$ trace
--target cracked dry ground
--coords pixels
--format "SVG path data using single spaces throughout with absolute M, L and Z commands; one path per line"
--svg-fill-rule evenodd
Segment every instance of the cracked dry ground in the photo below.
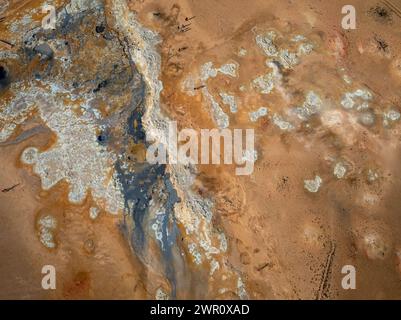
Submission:
M 39 299 L 188 299 L 312 299 L 401 298 L 401 216 L 399 191 L 401 184 L 400 158 L 401 64 L 401 5 L 400 1 L 353 1 L 357 14 L 357 29 L 346 31 L 341 28 L 341 9 L 346 1 L 171 0 L 86 0 L 56 1 L 0 0 L 0 298 Z M 149 139 L 164 141 L 167 121 L 176 120 L 179 128 L 251 128 L 255 130 L 255 168 L 250 176 L 236 176 L 234 165 L 151 165 L 144 160 Z M 42 290 L 42 266 L 54 265 L 57 272 L 57 290 Z M 56 30 L 42 30 L 43 4 L 55 5 L 57 14 Z M 342 266 L 354 265 L 357 273 L 356 290 L 342 290 Z

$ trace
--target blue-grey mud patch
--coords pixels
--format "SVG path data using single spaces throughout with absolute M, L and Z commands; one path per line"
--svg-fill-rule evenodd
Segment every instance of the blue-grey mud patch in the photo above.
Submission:
M 166 277 L 169 281 L 171 286 L 171 297 L 176 297 L 176 263 L 174 257 L 181 259 L 181 255 L 172 253 L 178 249 L 177 239 L 179 235 L 179 231 L 174 214 L 174 205 L 180 201 L 167 173 L 165 165 L 151 164 L 145 162 L 135 163 L 131 167 L 125 162 L 133 159 L 128 154 L 129 139 L 134 144 L 140 144 L 147 147 L 146 134 L 142 124 L 144 91 L 140 90 L 142 99 L 137 105 L 134 100 L 131 107 L 132 111 L 127 120 L 125 141 L 124 146 L 128 148 L 122 152 L 128 157 L 120 157 L 116 164 L 119 179 L 123 191 L 126 213 L 122 227 L 129 236 L 133 249 L 141 260 L 146 264 L 149 240 L 155 238 L 152 234 L 155 225 L 160 225 L 159 233 L 155 232 L 160 250 Z M 160 208 L 156 213 L 150 209 L 155 206 Z M 133 227 L 129 229 L 128 219 L 133 223 Z M 179 265 L 183 264 L 182 260 Z

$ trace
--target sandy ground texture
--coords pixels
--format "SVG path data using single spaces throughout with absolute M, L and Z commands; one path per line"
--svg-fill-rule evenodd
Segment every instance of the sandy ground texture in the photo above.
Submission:
M 73 20 L 54 33 L 30 33 L 40 27 L 42 1 L 7 1 L 0 2 L 0 122 L 0 239 L 0 298 L 87 299 L 111 298 L 290 299 L 401 299 L 401 201 L 398 193 L 401 186 L 400 156 L 401 68 L 401 0 L 318 1 L 222 0 L 141 0 L 95 1 L 100 7 L 86 7 L 86 1 L 54 1 L 59 13 L 67 6 Z M 252 175 L 237 176 L 234 165 L 198 165 L 191 171 L 171 165 L 162 168 L 143 165 L 146 144 L 140 134 L 153 135 L 166 120 L 176 120 L 179 128 L 205 129 L 209 128 L 254 129 L 257 158 Z M 57 268 L 57 290 L 41 289 L 41 267 L 50 264 Z M 349 3 L 356 7 L 356 30 L 343 30 L 341 8 Z M 342 284 L 344 265 L 354 265 L 356 272 L 356 289 L 344 291 Z M 161 80 L 162 90 L 157 92 L 157 80 Z

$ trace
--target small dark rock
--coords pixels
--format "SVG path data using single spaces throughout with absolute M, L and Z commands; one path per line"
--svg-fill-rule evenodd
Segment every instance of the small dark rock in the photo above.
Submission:
M 96 26 L 95 30 L 96 30 L 97 33 L 101 33 L 104 32 L 105 28 L 103 25 L 99 25 L 101 26 Z
M 92 91 L 95 93 L 99 91 L 101 91 L 99 90 L 107 86 L 109 82 L 107 81 L 109 80 L 103 80 L 102 82 L 98 84 L 97 88 L 96 88 Z

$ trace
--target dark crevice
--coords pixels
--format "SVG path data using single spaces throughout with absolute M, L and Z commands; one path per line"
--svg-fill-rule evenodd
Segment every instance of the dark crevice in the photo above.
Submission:
M 6 88 L 9 84 L 10 83 L 9 74 L 6 68 L 5 67 L 0 65 L 0 89 L 2 89 Z

